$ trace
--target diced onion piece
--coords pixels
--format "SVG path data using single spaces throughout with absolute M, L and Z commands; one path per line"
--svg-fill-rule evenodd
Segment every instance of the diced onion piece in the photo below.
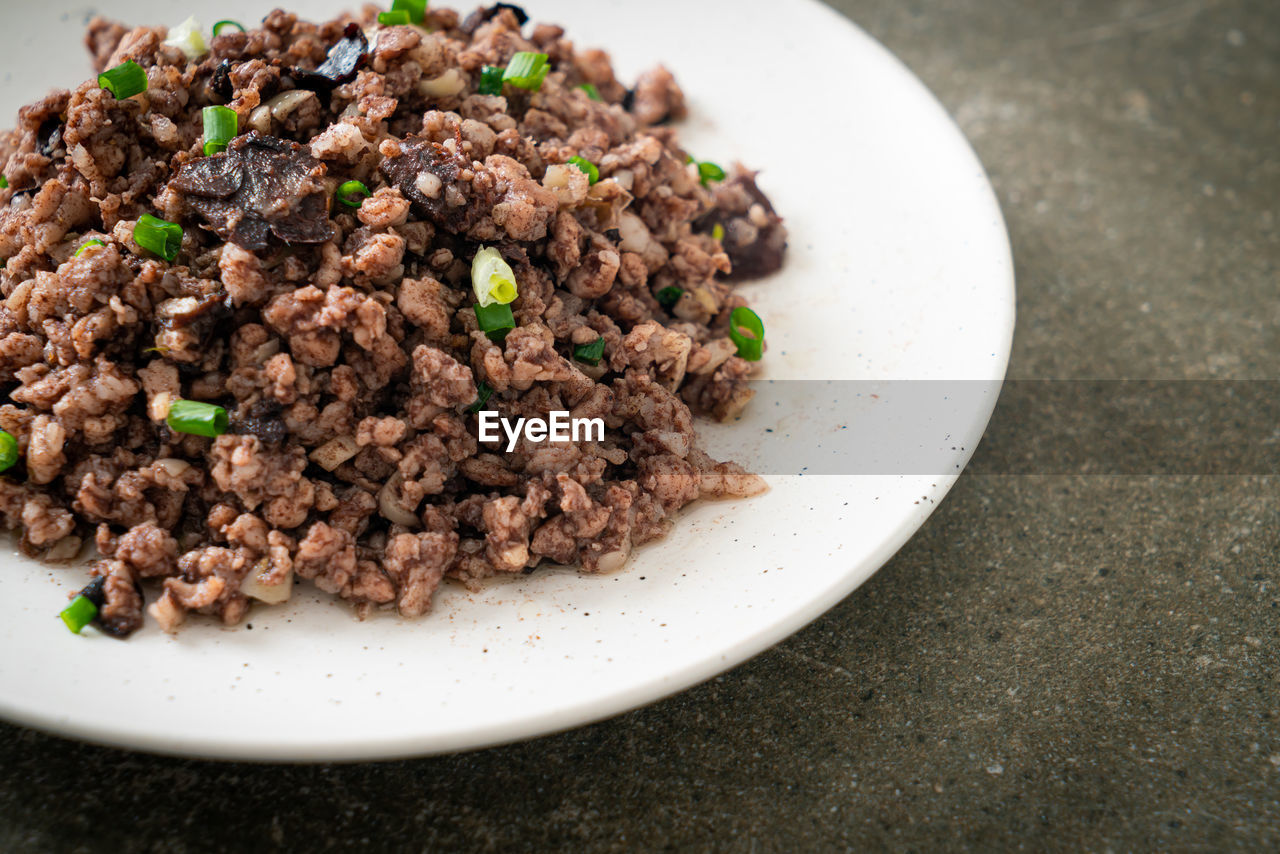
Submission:
M 517 282 L 513 271 L 496 248 L 482 247 L 473 258 L 472 271 L 472 285 L 478 302 L 481 307 L 487 307 L 495 303 L 508 304 L 515 300 L 518 295 Z
M 442 74 L 432 79 L 420 81 L 417 88 L 419 93 L 425 96 L 439 98 L 451 97 L 461 92 L 465 86 L 465 80 L 461 73 L 455 68 L 450 68 Z
M 316 98 L 315 93 L 305 89 L 295 89 L 277 95 L 268 101 L 267 105 L 270 109 L 272 118 L 281 121 L 307 100 Z
M 267 104 L 262 104 L 253 109 L 249 116 L 247 124 L 251 128 L 263 134 L 269 134 L 271 130 L 271 109 Z
M 268 560 L 264 557 L 254 567 L 241 583 L 239 589 L 241 594 L 267 604 L 279 604 L 287 601 L 290 597 L 293 586 L 293 570 L 284 573 L 279 579 L 267 579 L 271 569 Z
M 398 470 L 380 490 L 378 498 L 380 511 L 385 518 L 394 523 L 411 528 L 420 528 L 421 522 L 415 514 L 399 503 L 397 496 L 403 476 Z
M 312 451 L 309 456 L 312 461 L 326 470 L 331 472 L 348 460 L 357 455 L 359 451 L 359 447 L 354 437 L 347 435 L 334 438 Z
M 170 29 L 164 45 L 177 48 L 190 60 L 195 60 L 207 53 L 208 49 L 201 31 L 201 26 L 194 16 L 190 16 L 180 24 Z

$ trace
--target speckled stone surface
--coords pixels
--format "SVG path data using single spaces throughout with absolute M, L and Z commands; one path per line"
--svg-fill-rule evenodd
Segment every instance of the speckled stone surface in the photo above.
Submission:
M 1147 850 L 1276 850 L 1280 843 L 1280 693 L 1277 689 L 1279 480 L 1263 476 L 1010 475 L 990 463 L 965 477 L 923 530 L 870 582 L 799 635 L 714 681 L 618 719 L 525 744 L 452 757 L 357 766 L 277 767 L 182 761 L 90 747 L 0 724 L 0 851 L 443 850 L 459 847 L 493 850 L 708 848 L 754 851 L 824 848 Z M 1275 378 L 1280 310 L 1280 6 L 1272 0 L 1022 2 L 1018 0 L 840 0 L 836 4 L 904 59 L 955 114 L 993 176 L 1010 228 L 1019 277 L 1019 322 L 1010 376 L 1021 378 Z M 992 438 L 1018 440 L 1018 405 L 1001 405 Z

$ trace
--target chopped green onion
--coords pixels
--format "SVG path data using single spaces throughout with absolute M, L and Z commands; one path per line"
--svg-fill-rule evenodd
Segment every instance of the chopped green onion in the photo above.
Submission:
M 410 16 L 408 11 L 402 10 L 393 10 L 379 13 L 377 17 L 377 22 L 381 25 L 385 26 L 406 25 L 410 24 Z
M 756 361 L 761 360 L 765 330 L 761 318 L 750 308 L 738 306 L 731 313 L 728 333 L 731 339 L 737 346 L 737 355 L 748 361 Z
M 222 29 L 229 26 L 235 28 L 241 33 L 246 32 L 246 28 L 238 22 L 233 20 L 221 20 L 214 23 L 212 27 L 212 33 L 215 37 L 219 35 Z
M 603 100 L 596 87 L 590 83 L 579 84 L 577 88 L 585 92 L 590 99 L 596 101 L 603 101 Z
M 480 329 L 486 333 L 491 340 L 501 341 L 510 329 L 514 329 L 515 323 L 513 314 L 508 304 L 496 303 L 484 307 L 478 303 L 473 306 Z
M 203 108 L 204 152 L 206 156 L 226 150 L 228 144 L 236 135 L 238 131 L 238 118 L 235 111 L 225 106 L 209 106 Z
M 228 427 L 228 416 L 225 408 L 204 402 L 180 399 L 172 402 L 166 419 L 169 427 L 176 432 L 211 437 L 215 437 L 226 432 Z
M 668 286 L 659 290 L 655 296 L 659 304 L 665 309 L 670 311 L 679 300 L 685 291 L 681 288 L 676 286 Z
M 503 81 L 524 89 L 532 91 L 537 91 L 551 69 L 547 63 L 548 54 L 521 51 L 513 55 L 503 74 Z
M 497 249 L 490 247 L 483 247 L 474 255 L 471 273 L 473 290 L 480 305 L 486 307 L 496 303 L 507 304 L 513 301 L 518 295 L 518 288 L 514 272 L 510 266 L 502 257 Z
M 195 60 L 207 53 L 208 49 L 202 34 L 200 25 L 192 15 L 180 24 L 170 29 L 164 45 L 177 48 L 190 60 Z
M 102 240 L 97 238 L 93 238 L 88 240 L 78 248 L 73 257 L 78 257 L 91 247 L 104 246 L 107 244 Z
M 715 223 L 712 230 L 711 235 L 715 241 L 723 241 L 725 234 L 725 230 L 722 224 L 718 223 Z
M 9 186 L 7 179 L 4 175 L 0 174 L 0 189 L 7 189 Z
M 115 98 L 122 100 L 138 94 L 147 89 L 147 79 L 146 72 L 134 60 L 129 60 L 98 75 L 99 86 L 110 91 Z
M 181 246 L 183 230 L 179 224 L 169 222 L 148 214 L 141 214 L 135 226 L 132 239 L 140 246 L 169 261 L 173 261 Z
M 78 594 L 71 601 L 59 614 L 60 618 L 71 632 L 78 635 L 84 627 L 90 624 L 96 617 L 98 613 L 98 608 L 85 594 Z
M 478 386 L 478 396 L 476 400 L 466 411 L 471 414 L 479 412 L 482 406 L 487 402 L 491 395 L 493 390 L 486 382 L 481 381 Z
M 721 181 L 725 179 L 726 174 L 722 168 L 716 164 L 711 162 L 698 162 L 698 170 L 701 184 L 705 186 L 708 181 Z
M 593 366 L 598 365 L 599 361 L 602 357 L 604 352 L 605 342 L 602 336 L 598 336 L 594 342 L 576 347 L 573 353 L 574 359 Z
M 410 23 L 421 24 L 425 18 L 425 12 L 428 4 L 427 0 L 393 0 L 391 7 L 392 11 L 398 11 L 403 10 L 408 14 Z
M 357 180 L 350 180 L 343 183 L 337 190 L 336 199 L 343 205 L 354 208 L 360 207 L 363 199 L 372 195 L 366 185 Z
M 482 68 L 478 90 L 478 94 L 485 95 L 501 95 L 504 70 L 502 67 L 486 65 Z
M 0 430 L 0 471 L 7 470 L 17 463 L 19 454 L 16 438 L 7 432 Z
M 572 156 L 567 162 L 575 166 L 589 177 L 589 184 L 594 185 L 599 179 L 599 171 L 597 167 L 588 160 L 579 156 Z

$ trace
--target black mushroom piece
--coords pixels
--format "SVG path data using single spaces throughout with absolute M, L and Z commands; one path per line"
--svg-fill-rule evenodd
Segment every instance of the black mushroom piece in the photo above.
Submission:
M 59 116 L 53 115 L 43 121 L 38 128 L 36 140 L 38 153 L 46 157 L 52 157 L 54 153 L 62 144 L 64 124 Z
M 323 181 L 327 168 L 311 156 L 305 147 L 297 143 L 251 132 L 233 139 L 226 152 L 184 163 L 167 187 L 181 196 L 187 211 L 199 214 L 220 237 L 251 251 L 266 249 L 271 235 L 289 244 L 318 244 L 333 239 L 334 229 L 328 218 L 329 197 Z
M 478 8 L 466 17 L 459 28 L 464 34 L 471 35 L 483 24 L 489 21 L 504 9 L 512 12 L 518 24 L 522 27 L 529 19 L 527 13 L 517 5 L 505 3 L 496 3 L 488 7 Z
M 242 435 L 253 435 L 264 443 L 277 445 L 288 438 L 288 430 L 282 416 L 283 407 L 279 402 L 272 400 L 259 400 L 247 407 L 242 406 L 232 417 L 231 422 L 232 432 Z
M 97 610 L 93 622 L 103 633 L 116 638 L 125 638 L 141 627 L 142 622 L 140 605 L 143 600 L 143 591 L 138 581 L 130 575 L 97 575 L 77 594 L 83 596 L 93 604 Z
M 192 365 L 198 365 L 207 353 L 207 348 L 220 322 L 230 317 L 232 313 L 225 294 L 221 290 L 211 293 L 179 297 L 162 301 L 155 306 L 157 336 L 156 343 L 171 361 L 177 362 L 180 370 Z
M 357 71 L 366 60 L 368 53 L 368 42 L 361 27 L 355 23 L 348 23 L 343 32 L 343 37 L 329 49 L 325 61 L 313 71 L 296 67 L 289 69 L 289 73 L 294 79 L 299 87 L 319 92 L 326 92 L 339 85 L 354 79 Z
M 385 158 L 380 165 L 381 171 L 419 211 L 436 226 L 455 233 L 465 232 L 491 211 L 499 196 L 491 173 L 483 172 L 467 181 L 459 181 L 460 172 L 473 168 L 470 160 L 459 153 L 455 148 L 423 138 L 407 138 L 399 143 L 400 152 L 397 156 Z
M 716 192 L 718 198 L 727 195 L 741 198 L 734 190 L 740 188 L 750 202 L 746 210 L 715 210 L 698 224 L 698 231 L 711 231 L 717 223 L 725 229 L 723 244 L 732 266 L 728 279 L 738 281 L 760 278 L 777 271 L 783 264 L 787 242 L 787 231 L 769 200 L 757 186 L 754 172 L 740 172 L 728 180 Z M 757 207 L 761 209 L 753 214 L 752 209 Z
M 233 69 L 230 59 L 224 59 L 215 68 L 210 78 L 209 88 L 225 101 L 230 101 L 234 94 L 234 87 L 230 79 L 230 74 Z

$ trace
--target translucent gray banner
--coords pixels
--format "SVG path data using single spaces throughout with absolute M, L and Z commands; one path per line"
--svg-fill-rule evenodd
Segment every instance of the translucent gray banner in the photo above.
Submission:
M 757 474 L 822 475 L 941 475 L 957 473 L 977 445 L 969 470 L 981 474 L 1211 474 L 1256 475 L 1280 473 L 1280 381 L 1011 380 L 1002 385 L 985 381 L 766 381 L 752 384 L 757 394 L 738 421 L 701 427 L 709 451 L 719 459 L 732 459 Z M 996 404 L 984 437 L 982 430 L 994 399 Z

